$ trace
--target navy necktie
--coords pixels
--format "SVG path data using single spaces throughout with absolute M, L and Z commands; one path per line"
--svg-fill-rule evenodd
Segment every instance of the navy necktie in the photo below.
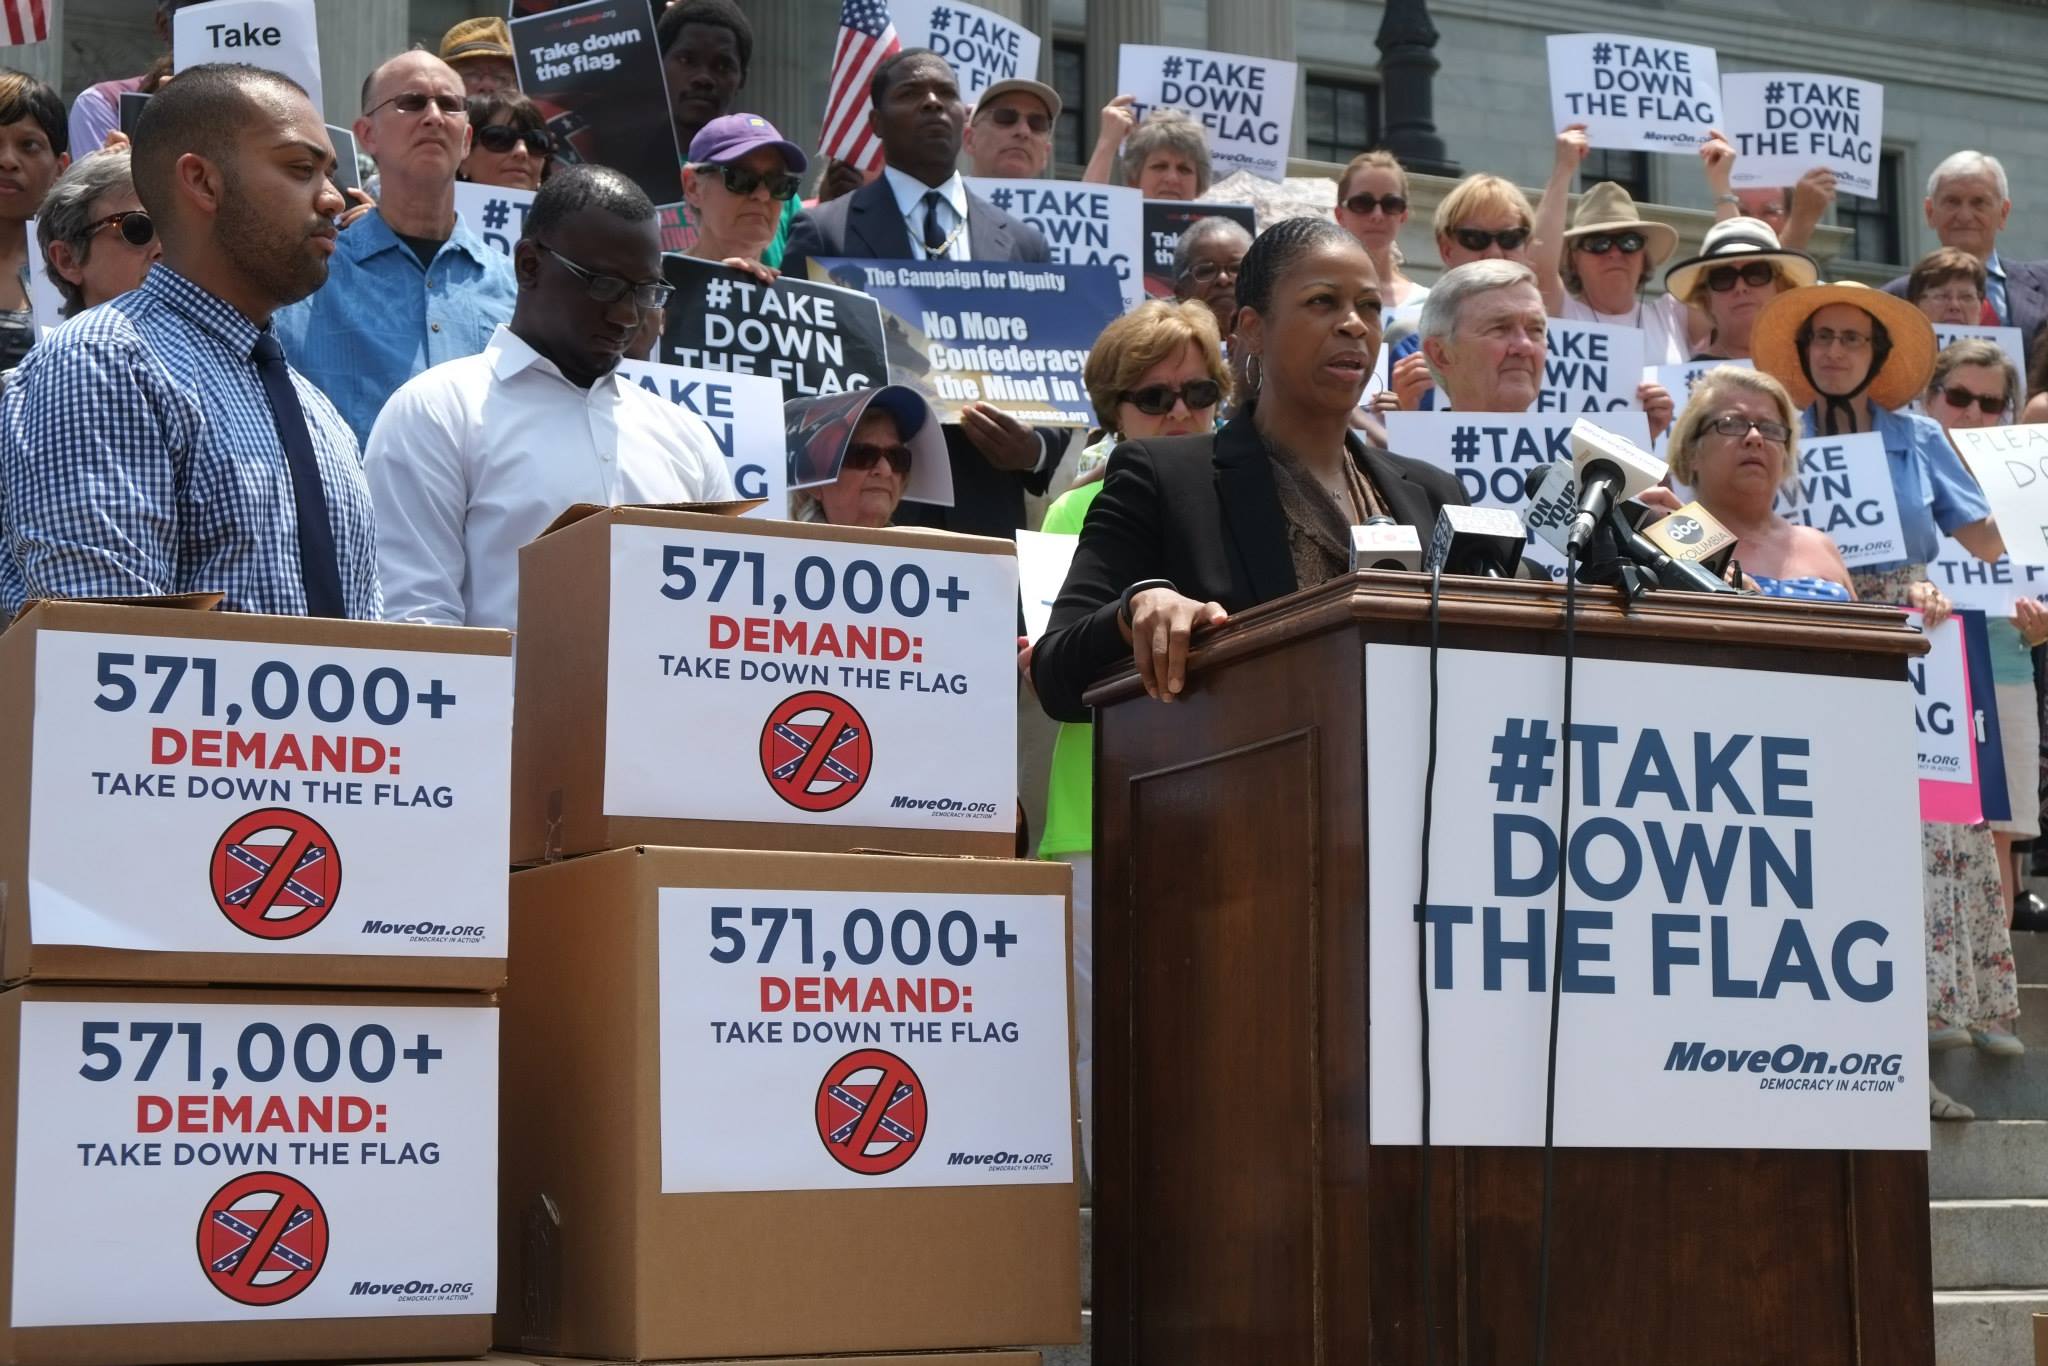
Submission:
M 924 245 L 929 256 L 938 257 L 949 245 L 948 235 L 942 228 L 939 210 L 943 197 L 936 191 L 928 191 L 924 198 L 926 213 L 923 228 Z
M 299 560 L 308 616 L 340 618 L 347 617 L 328 507 L 309 429 L 280 344 L 272 332 L 261 331 L 251 351 L 287 459 L 296 510 Z

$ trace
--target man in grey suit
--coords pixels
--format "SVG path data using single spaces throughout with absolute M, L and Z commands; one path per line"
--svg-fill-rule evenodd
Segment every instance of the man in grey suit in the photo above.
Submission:
M 906 49 L 878 66 L 870 85 L 872 124 L 886 156 L 883 175 L 853 193 L 808 209 L 793 222 L 781 269 L 807 279 L 809 257 L 1046 262 L 1050 255 L 1041 233 L 968 191 L 957 169 L 966 115 L 951 65 L 928 49 Z M 1062 432 L 1032 429 L 987 404 L 968 404 L 958 425 L 945 428 L 953 478 L 955 504 L 950 509 L 906 502 L 898 511 L 899 522 L 932 525 L 963 533 L 1009 537 L 1024 523 L 1024 494 L 1045 492 L 1062 445 Z
M 1943 246 L 1957 248 L 1985 263 L 1987 274 L 1987 323 L 1993 314 L 1997 324 L 2020 329 L 2027 357 L 2033 357 L 2036 340 L 2048 316 L 2048 261 L 2006 261 L 2000 258 L 1995 241 L 2005 226 L 2012 206 L 2006 172 L 1997 158 L 1970 149 L 1946 157 L 1930 175 L 1922 211 Z M 1908 278 L 1903 276 L 1884 285 L 1886 291 L 1904 298 Z

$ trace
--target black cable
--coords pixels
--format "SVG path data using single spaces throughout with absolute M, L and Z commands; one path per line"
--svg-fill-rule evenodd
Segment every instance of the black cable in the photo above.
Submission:
M 1429 718 L 1421 828 L 1420 885 L 1416 907 L 1417 982 L 1420 1007 L 1421 1070 L 1420 1197 L 1418 1220 L 1418 1244 L 1425 1353 L 1423 1366 L 1433 1366 L 1436 1360 L 1434 1335 L 1432 1253 L 1433 1200 L 1432 1094 L 1429 987 L 1427 969 L 1428 907 L 1434 791 L 1438 752 L 1440 598 L 1442 569 L 1440 563 L 1431 569 L 1428 672 Z
M 1562 959 L 1567 891 L 1569 884 L 1569 821 L 1572 775 L 1571 734 L 1575 651 L 1576 559 L 1568 554 L 1566 559 L 1564 645 L 1564 688 L 1560 740 L 1563 748 L 1558 829 L 1558 896 L 1552 939 L 1550 1016 L 1546 1066 L 1546 1089 L 1539 1234 L 1538 1291 L 1533 1366 L 1544 1366 L 1547 1353 L 1555 1141 L 1556 1077 L 1562 994 Z

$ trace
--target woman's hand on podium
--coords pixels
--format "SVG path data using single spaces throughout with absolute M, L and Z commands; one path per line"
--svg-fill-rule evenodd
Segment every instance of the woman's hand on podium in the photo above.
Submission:
M 1164 587 L 1149 589 L 1131 598 L 1128 623 L 1118 621 L 1133 648 L 1134 663 L 1149 695 L 1159 701 L 1172 701 L 1184 689 L 1185 665 L 1192 633 L 1197 627 L 1219 625 L 1228 619 L 1225 610 L 1216 602 L 1199 602 Z

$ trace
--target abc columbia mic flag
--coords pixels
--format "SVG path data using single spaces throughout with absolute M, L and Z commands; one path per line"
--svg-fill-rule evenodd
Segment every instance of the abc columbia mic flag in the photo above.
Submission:
M 47 41 L 49 34 L 49 12 L 58 0 L 0 0 L 0 37 L 8 47 L 26 45 Z
M 874 170 L 882 159 L 882 148 L 870 125 L 869 82 L 877 66 L 902 48 L 885 0 L 842 0 L 839 30 L 830 75 L 825 119 L 821 137 L 821 150 L 824 156 L 853 165 L 865 172 Z

